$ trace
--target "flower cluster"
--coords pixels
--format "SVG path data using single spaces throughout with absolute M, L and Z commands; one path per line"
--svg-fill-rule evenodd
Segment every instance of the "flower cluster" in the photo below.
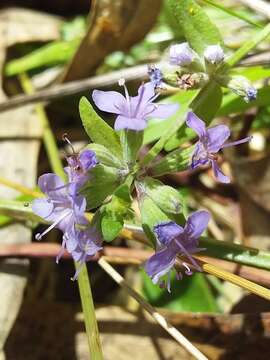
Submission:
M 45 174 L 39 177 L 38 186 L 45 195 L 45 198 L 40 198 L 33 201 L 32 208 L 34 213 L 52 224 L 42 233 L 35 234 L 38 241 L 53 228 L 59 228 L 63 233 L 62 248 L 56 259 L 57 263 L 62 255 L 65 249 L 71 254 L 75 261 L 77 261 L 82 265 L 90 257 L 96 254 L 101 248 L 101 238 L 95 228 L 90 226 L 84 215 L 86 210 L 86 200 L 79 192 L 80 188 L 88 181 L 90 175 L 89 173 L 92 168 L 97 165 L 97 161 L 95 153 L 90 150 L 83 150 L 80 154 L 76 154 L 73 150 L 73 154 L 67 157 L 68 166 L 64 169 L 68 176 L 68 182 L 64 183 L 56 174 L 52 173 Z M 76 272 L 73 278 L 77 278 L 80 268 Z
M 134 97 L 130 97 L 124 79 L 119 80 L 119 85 L 124 87 L 125 97 L 120 93 L 113 91 L 104 91 L 94 90 L 92 96 L 94 103 L 100 110 L 118 115 L 114 125 L 115 130 L 127 129 L 137 131 L 141 131 L 145 129 L 147 125 L 147 120 L 150 118 L 156 118 L 165 119 L 177 111 L 178 105 L 176 104 L 155 104 L 154 100 L 160 95 L 155 93 L 155 86 L 150 82 L 141 85 L 138 90 L 138 95 Z
M 190 215 L 183 226 L 172 221 L 171 214 L 179 214 L 182 206 L 171 206 L 170 202 L 181 202 L 181 198 L 176 201 L 178 194 L 175 190 L 152 178 L 145 179 L 146 172 L 139 173 L 140 164 L 130 170 L 126 165 L 129 160 L 120 154 L 115 164 L 115 154 L 111 154 L 109 143 L 103 141 L 110 136 L 105 133 L 100 144 L 93 144 L 101 163 L 98 164 L 96 153 L 88 149 L 76 154 L 69 140 L 64 137 L 74 152 L 66 158 L 68 166 L 64 169 L 69 180 L 65 184 L 56 174 L 50 173 L 40 176 L 38 184 L 45 197 L 35 200 L 32 206 L 34 213 L 52 224 L 41 234 L 36 234 L 36 239 L 40 239 L 52 229 L 57 228 L 64 232 L 61 250 L 57 258 L 57 263 L 66 249 L 71 254 L 74 260 L 82 265 L 92 256 L 102 249 L 102 233 L 105 240 L 118 234 L 130 209 L 130 196 L 135 186 L 141 208 L 145 196 L 162 210 L 167 221 L 154 222 L 150 221 L 151 233 L 156 239 L 156 253 L 146 261 L 145 270 L 154 283 L 166 288 L 170 291 L 170 273 L 175 269 L 177 278 L 181 280 L 182 274 L 179 269 L 179 264 L 183 267 L 185 275 L 191 275 L 194 270 L 201 271 L 200 266 L 192 255 L 200 250 L 198 240 L 207 227 L 210 217 L 208 211 L 197 211 Z M 137 96 L 131 97 L 122 78 L 118 84 L 123 87 L 125 96 L 118 92 L 94 90 L 92 95 L 94 103 L 101 111 L 117 114 L 114 126 L 115 131 L 121 131 L 121 135 L 131 135 L 132 143 L 123 143 L 114 132 L 114 141 L 118 141 L 124 152 L 129 145 L 136 149 L 140 149 L 143 131 L 146 127 L 148 119 L 153 118 L 165 119 L 177 112 L 178 104 L 160 104 L 154 103 L 157 97 L 156 88 L 164 85 L 162 75 L 158 68 L 151 66 L 148 72 L 151 81 L 143 84 L 139 87 Z M 229 178 L 219 169 L 217 153 L 224 148 L 249 141 L 251 137 L 232 142 L 226 142 L 230 135 L 230 130 L 225 124 L 207 128 L 203 120 L 199 119 L 195 113 L 189 112 L 186 119 L 186 125 L 195 131 L 199 138 L 190 160 L 192 169 L 210 164 L 217 180 L 228 184 Z M 214 67 L 225 59 L 221 46 L 208 46 L 204 53 L 204 65 L 198 55 L 186 43 L 173 45 L 170 50 L 170 64 L 187 68 L 192 64 L 196 68 L 209 64 Z M 82 193 L 87 193 L 87 199 L 92 197 L 86 192 L 91 190 L 95 192 L 90 195 L 102 195 L 96 204 L 98 229 L 87 221 L 85 214 L 86 208 L 91 208 Z M 127 173 L 127 182 L 117 175 L 123 167 Z M 97 164 L 98 166 L 95 176 L 91 176 L 91 171 Z M 150 217 L 154 210 L 150 207 L 145 211 Z M 110 236 L 106 238 L 105 226 L 109 227 Z M 135 164 L 137 158 L 135 152 L 130 150 Z M 103 196 L 103 180 L 108 184 Z M 77 279 L 80 266 L 72 278 Z M 139 144 L 135 144 L 138 138 Z
M 225 55 L 223 48 L 218 44 L 210 45 L 205 48 L 202 56 L 201 56 L 193 50 L 187 42 L 171 45 L 169 51 L 169 57 L 165 65 L 166 70 L 161 72 L 161 70 L 155 67 L 150 67 L 149 74 L 151 80 L 155 87 L 161 87 L 166 81 L 170 84 L 186 90 L 186 89 L 199 88 L 203 86 L 210 80 L 212 75 L 220 64 L 224 63 Z M 240 96 L 247 102 L 255 100 L 257 95 L 257 91 L 245 77 L 241 76 L 223 76 L 216 75 L 215 80 L 220 83 L 220 85 L 228 88 Z M 168 68 L 167 62 L 170 64 Z

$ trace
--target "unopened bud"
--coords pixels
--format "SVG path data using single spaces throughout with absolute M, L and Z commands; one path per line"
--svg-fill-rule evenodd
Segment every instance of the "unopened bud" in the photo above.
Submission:
M 184 43 L 172 45 L 170 48 L 170 53 L 169 51 L 170 59 L 170 64 L 173 65 L 186 66 L 190 65 L 193 60 L 195 56 L 195 54 L 193 50 L 192 50 L 187 42 L 184 42 Z
M 148 68 L 148 74 L 151 82 L 154 86 L 155 88 L 157 87 L 161 87 L 162 85 L 163 74 L 162 74 L 161 70 L 153 65 L 149 65 Z
M 257 95 L 257 89 L 253 87 L 251 83 L 245 77 L 241 76 L 235 76 L 230 79 L 230 81 L 228 81 L 227 86 L 229 88 L 238 95 L 242 97 L 247 102 L 249 102 L 256 99 Z
M 223 50 L 220 45 L 211 45 L 207 47 L 204 52 L 204 57 L 206 60 L 208 62 L 214 65 L 221 64 L 219 63 L 223 62 L 225 55 Z

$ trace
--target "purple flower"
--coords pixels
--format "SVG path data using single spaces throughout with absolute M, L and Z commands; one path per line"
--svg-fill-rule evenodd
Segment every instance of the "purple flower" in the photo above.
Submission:
M 160 69 L 156 67 L 154 66 L 156 65 L 151 65 L 149 66 L 148 67 L 148 73 L 150 80 L 154 87 L 154 88 L 161 87 L 162 85 L 163 75 Z
M 68 176 L 69 182 L 73 184 L 73 188 L 75 192 L 89 180 L 89 171 L 98 164 L 95 152 L 87 149 L 78 154 L 75 151 L 72 144 L 65 134 L 62 139 L 68 143 L 72 150 L 72 154 L 67 156 L 66 159 L 69 166 L 64 169 Z
M 95 152 L 94 152 L 90 150 L 85 150 L 78 154 L 74 154 L 67 157 L 68 167 L 65 167 L 65 171 L 68 175 L 69 182 L 76 184 L 78 188 L 84 185 L 87 180 L 88 180 L 90 175 L 89 172 L 92 168 L 96 166 L 98 163 Z
M 38 184 L 42 192 L 45 193 L 46 197 L 34 200 L 32 206 L 33 212 L 47 221 L 53 223 L 41 234 L 36 234 L 36 239 L 39 240 L 52 229 L 55 227 L 59 229 L 63 232 L 67 232 L 74 228 L 76 224 L 87 224 L 84 214 L 86 207 L 86 201 L 84 197 L 80 195 L 76 196 L 73 196 L 74 192 L 72 184 L 66 184 L 56 175 L 52 173 L 48 173 L 39 177 Z
M 194 59 L 194 58 L 197 54 L 192 50 L 187 42 L 184 42 L 184 43 L 172 45 L 170 48 L 169 54 L 170 60 L 170 64 L 172 65 L 187 66 L 191 64 Z
M 220 150 L 224 148 L 244 143 L 250 141 L 252 137 L 247 137 L 238 141 L 227 143 L 225 145 L 225 141 L 229 138 L 230 134 L 229 128 L 225 125 L 219 125 L 206 129 L 205 124 L 202 120 L 197 117 L 193 112 L 189 112 L 187 116 L 186 125 L 191 128 L 197 133 L 199 137 L 199 141 L 195 144 L 195 149 L 192 156 L 192 161 L 191 165 L 192 169 L 202 165 L 206 165 L 211 164 L 214 174 L 218 181 L 225 183 L 229 183 L 230 179 L 226 176 L 222 172 L 217 163 L 217 157 L 216 153 Z
M 207 47 L 204 52 L 204 58 L 210 63 L 216 65 L 222 62 L 223 62 L 224 58 L 225 55 L 223 50 L 220 45 L 211 45 Z
M 115 130 L 128 129 L 138 131 L 143 130 L 147 125 L 146 121 L 150 118 L 166 118 L 173 114 L 177 110 L 178 106 L 177 104 L 154 104 L 153 101 L 157 98 L 158 94 L 155 94 L 154 85 L 150 82 L 147 83 L 140 86 L 138 91 L 138 95 L 134 97 L 129 96 L 124 80 L 123 79 L 119 81 L 119 85 L 123 86 L 125 91 L 125 97 L 120 93 L 113 91 L 104 91 L 94 90 L 92 96 L 93 100 L 97 107 L 103 111 L 118 114 L 114 126 Z
M 145 270 L 152 280 L 154 284 L 160 283 L 160 287 L 164 287 L 165 283 L 160 281 L 161 277 L 167 274 L 167 289 L 170 293 L 170 273 L 174 266 L 178 256 L 183 256 L 189 260 L 196 270 L 201 271 L 200 267 L 191 255 L 192 254 L 202 250 L 198 248 L 198 239 L 206 228 L 208 224 L 210 217 L 209 213 L 206 211 L 197 211 L 189 216 L 185 225 L 184 228 L 174 222 L 170 221 L 158 224 L 154 229 L 158 242 L 157 250 L 155 254 L 148 259 L 145 266 Z M 192 272 L 187 263 L 183 262 L 183 266 L 186 268 L 185 273 L 187 275 L 192 275 Z M 176 271 L 178 280 L 182 278 L 182 274 Z
M 75 274 L 71 280 L 76 280 L 81 269 L 81 266 L 99 251 L 102 249 L 102 241 L 100 236 L 95 227 L 89 227 L 83 230 L 74 228 L 64 234 L 63 238 L 62 249 L 60 253 L 57 258 L 57 262 L 58 262 L 65 248 L 72 256 L 75 261 L 79 263 L 79 267 L 77 269 Z

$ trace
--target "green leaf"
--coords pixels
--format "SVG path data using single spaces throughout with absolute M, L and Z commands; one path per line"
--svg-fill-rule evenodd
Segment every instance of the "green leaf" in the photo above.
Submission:
M 86 97 L 81 97 L 79 105 L 79 110 L 82 121 L 84 127 L 86 132 L 92 141 L 93 142 L 104 146 L 110 149 L 113 154 L 117 157 L 121 159 L 122 157 L 122 149 L 120 143 L 119 137 L 115 131 L 95 112 L 92 106 Z
M 219 44 L 223 45 L 223 41 L 219 32 L 217 28 L 210 20 L 206 14 L 199 5 L 195 1 L 191 0 L 168 0 L 172 10 L 178 22 L 184 33 L 186 39 L 194 50 L 198 53 L 203 54 L 206 46 L 213 44 Z
M 195 147 L 191 146 L 190 147 L 183 149 L 179 148 L 172 152 L 167 155 L 160 160 L 150 166 L 149 169 L 152 176 L 159 176 L 164 175 L 170 173 L 174 173 L 180 171 L 186 170 L 188 167 L 192 153 Z
M 92 169 L 91 170 L 91 175 L 90 179 L 84 186 L 81 190 L 81 193 L 86 197 L 88 209 L 93 209 L 101 205 L 106 198 L 110 195 L 112 195 L 115 190 L 120 184 L 124 179 L 127 174 L 125 170 L 118 169 L 100 164 L 99 164 Z
M 146 298 L 153 306 L 164 308 L 178 312 L 218 312 L 218 307 L 216 301 L 213 295 L 203 274 L 196 273 L 191 277 L 185 277 L 180 281 L 177 280 L 174 273 L 171 280 L 171 293 L 168 293 L 165 289 L 161 289 L 156 285 L 153 284 L 151 280 L 144 271 L 142 271 L 143 287 L 143 291 Z
M 143 131 L 138 131 L 124 130 L 121 132 L 120 139 L 123 150 L 123 156 L 125 161 L 130 165 L 134 164 L 137 158 L 139 149 L 141 148 L 143 140 Z
M 111 216 L 107 214 L 103 216 L 102 215 L 101 225 L 101 229 L 103 237 L 106 242 L 110 242 L 116 238 L 119 234 L 123 227 L 123 222 L 116 219 L 111 218 Z
M 196 113 L 196 115 L 205 121 L 208 126 L 213 119 L 220 107 L 222 99 L 222 91 L 220 86 L 215 81 L 211 81 L 211 82 L 201 89 L 199 93 L 195 98 L 190 105 L 191 109 Z M 185 122 L 165 145 L 165 150 L 170 151 L 174 149 L 188 140 L 194 137 L 194 132 L 190 129 L 186 127 Z
M 125 168 L 125 164 L 118 158 L 112 154 L 112 152 L 104 146 L 99 144 L 94 143 L 90 143 L 92 144 L 87 145 L 86 149 L 87 148 L 95 152 L 97 158 L 100 163 L 107 166 L 114 167 L 121 169 Z
M 146 195 L 150 197 L 155 204 L 163 211 L 167 214 L 180 214 L 182 211 L 182 198 L 179 192 L 173 188 L 164 184 L 158 180 L 148 177 L 142 181 L 140 186 L 144 186 L 144 191 Z
M 131 201 L 130 192 L 128 184 L 124 183 L 118 187 L 112 196 L 111 201 L 107 204 L 103 205 L 100 211 L 101 216 L 100 221 L 100 225 L 104 240 L 107 241 L 111 241 L 116 238 L 123 227 L 125 218 L 129 210 L 131 205 Z
M 154 247 L 155 247 L 156 240 L 155 235 L 153 231 L 154 226 L 164 221 L 170 221 L 170 219 L 156 204 L 145 192 L 145 186 L 139 182 L 136 182 L 136 187 L 138 195 L 139 206 L 140 210 L 142 226 L 144 231 L 147 236 L 151 241 Z

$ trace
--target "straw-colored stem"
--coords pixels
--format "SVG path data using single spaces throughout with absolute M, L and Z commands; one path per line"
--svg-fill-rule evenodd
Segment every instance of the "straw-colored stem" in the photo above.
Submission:
M 120 274 L 102 257 L 98 262 L 102 268 L 115 282 L 126 290 L 130 296 L 131 296 L 149 313 L 150 313 L 160 326 L 166 330 L 176 341 L 198 360 L 205 360 L 208 358 L 200 352 L 189 340 L 174 327 L 153 307 L 147 302 L 145 300 L 141 295 L 128 285 L 128 284 Z
M 215 265 L 207 263 L 203 263 L 202 266 L 203 271 L 210 274 L 214 275 L 219 278 L 228 281 L 245 289 L 255 294 L 268 300 L 270 300 L 270 290 L 262 286 L 252 282 L 237 275 L 230 273 L 227 271 L 215 266 Z
M 22 194 L 28 195 L 34 197 L 42 197 L 43 195 L 43 194 L 37 191 L 31 189 L 15 182 L 0 176 L 0 184 L 1 184 L 8 187 L 13 189 L 16 190 Z

